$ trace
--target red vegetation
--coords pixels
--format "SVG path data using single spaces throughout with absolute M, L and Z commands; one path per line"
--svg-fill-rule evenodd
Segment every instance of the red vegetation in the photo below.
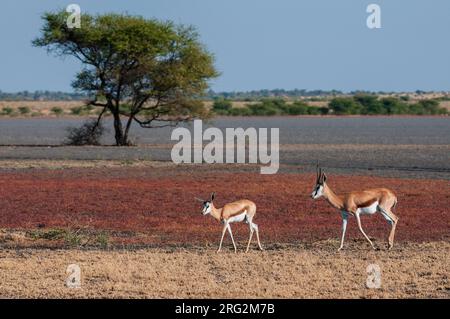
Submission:
M 222 226 L 210 217 L 201 217 L 201 204 L 194 197 L 208 197 L 211 191 L 216 191 L 216 205 L 220 206 L 229 201 L 245 198 L 253 200 L 257 205 L 257 213 L 254 222 L 259 225 L 262 242 L 269 243 L 308 241 L 340 237 L 341 215 L 324 200 L 313 201 L 310 196 L 315 178 L 312 174 L 290 174 L 264 175 L 245 173 L 174 172 L 167 168 L 156 172 L 145 172 L 140 169 L 124 169 L 109 170 L 73 169 L 62 171 L 39 170 L 27 172 L 0 172 L 0 228 L 21 229 L 67 227 L 83 227 L 108 230 L 115 234 L 115 240 L 151 244 L 194 244 L 217 243 Z M 449 240 L 449 228 L 448 207 L 450 194 L 448 180 L 399 179 L 364 176 L 337 176 L 329 174 L 328 184 L 338 193 L 364 188 L 385 187 L 392 189 L 398 195 L 398 204 L 395 211 L 400 218 L 396 239 L 402 241 Z M 380 241 L 386 240 L 390 227 L 380 215 L 362 218 L 366 233 Z M 248 235 L 247 225 L 233 225 L 236 239 L 244 241 Z M 350 219 L 347 238 L 362 238 L 357 229 L 355 219 Z

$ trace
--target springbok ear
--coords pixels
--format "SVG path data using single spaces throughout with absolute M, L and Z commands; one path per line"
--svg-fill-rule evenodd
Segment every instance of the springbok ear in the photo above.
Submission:
M 211 195 L 211 201 L 213 201 L 215 197 L 215 193 L 214 191 Z
M 195 197 L 196 200 L 202 202 L 204 202 L 204 200 L 197 197 Z
M 322 182 L 325 183 L 327 179 L 327 177 L 325 173 L 323 173 L 323 175 Z

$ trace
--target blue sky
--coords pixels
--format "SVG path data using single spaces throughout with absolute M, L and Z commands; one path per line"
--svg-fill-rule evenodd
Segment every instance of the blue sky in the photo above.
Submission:
M 90 13 L 113 12 L 124 12 L 196 26 L 201 36 L 201 40 L 216 57 L 216 65 L 222 75 L 211 83 L 215 91 L 242 91 L 267 88 L 304 89 L 372 90 L 377 91 L 450 90 L 450 0 L 341 0 L 179 0 L 95 0 L 49 1 L 2 0 L 0 10 L 0 90 L 10 92 L 22 90 L 53 90 L 72 91 L 70 84 L 80 65 L 71 58 L 61 59 L 47 54 L 45 50 L 31 47 L 31 40 L 37 36 L 42 25 L 41 14 L 46 11 L 65 8 L 70 2 L 79 4 L 82 10 Z M 380 4 L 382 28 L 370 30 L 366 25 L 366 6 L 371 3 Z

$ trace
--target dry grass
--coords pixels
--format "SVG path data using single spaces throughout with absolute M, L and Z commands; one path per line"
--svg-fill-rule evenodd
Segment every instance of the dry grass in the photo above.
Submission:
M 449 257 L 450 243 L 440 242 L 419 244 L 405 243 L 395 247 L 393 251 L 371 251 L 359 243 L 350 244 L 347 251 L 336 252 L 337 241 L 326 241 L 306 246 L 299 244 L 294 246 L 276 247 L 263 252 L 253 251 L 248 254 L 225 252 L 216 255 L 213 247 L 186 250 L 180 249 L 165 250 L 159 249 L 149 249 L 133 251 L 30 250 L 8 250 L 0 252 L 0 297 L 7 298 L 71 298 L 75 297 L 114 298 L 124 297 L 147 298 L 286 298 L 449 298 Z M 381 267 L 382 285 L 380 289 L 366 289 L 366 266 L 375 262 Z M 82 288 L 78 289 L 65 288 L 66 268 L 73 262 L 81 267 Z
M 441 101 L 440 104 L 441 107 L 446 108 L 449 112 L 450 110 L 450 101 Z

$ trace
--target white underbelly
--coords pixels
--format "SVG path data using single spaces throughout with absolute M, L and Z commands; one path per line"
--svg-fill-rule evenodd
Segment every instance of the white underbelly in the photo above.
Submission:
M 357 213 L 362 214 L 375 214 L 373 213 L 377 212 L 378 202 L 374 202 L 372 205 L 365 207 L 361 207 L 357 209 Z
M 228 219 L 228 223 L 238 222 L 242 222 L 245 218 L 247 214 L 247 213 L 246 209 L 244 212 L 238 215 L 233 216 Z

